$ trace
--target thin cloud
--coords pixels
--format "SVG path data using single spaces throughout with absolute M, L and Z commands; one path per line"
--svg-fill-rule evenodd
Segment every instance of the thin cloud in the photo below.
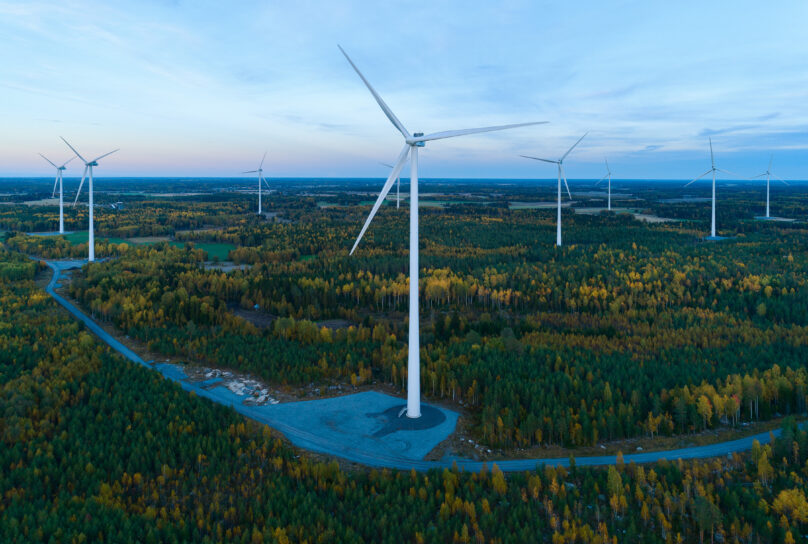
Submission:
M 649 176 L 671 176 L 691 169 L 665 160 L 703 160 L 707 137 L 716 137 L 722 154 L 768 155 L 769 151 L 808 149 L 807 72 L 801 69 L 808 54 L 801 14 L 795 3 L 745 4 L 743 9 L 727 11 L 725 5 L 604 4 L 589 0 L 576 7 L 574 20 L 566 7 L 523 2 L 483 5 L 467 11 L 452 3 L 432 3 L 401 11 L 401 5 L 381 3 L 370 9 L 365 2 L 268 4 L 247 2 L 226 10 L 216 5 L 160 0 L 133 5 L 87 0 L 0 1 L 0 51 L 4 60 L 0 99 L 5 131 L 0 147 L 0 165 L 13 164 L 22 148 L 48 126 L 29 122 L 71 124 L 91 120 L 104 124 L 103 134 L 85 134 L 89 147 L 107 140 L 129 143 L 132 160 L 159 175 L 174 160 L 177 174 L 196 161 L 195 149 L 212 149 L 223 164 L 257 141 L 282 151 L 289 174 L 305 175 L 329 172 L 349 176 L 362 167 L 347 151 L 361 147 L 365 155 L 385 157 L 395 153 L 401 141 L 334 44 L 340 42 L 408 128 L 425 131 L 535 120 L 552 122 L 537 128 L 435 143 L 428 167 L 440 175 L 489 174 L 532 176 L 531 165 L 514 164 L 513 154 L 522 149 L 532 155 L 565 148 L 587 130 L 593 131 L 575 155 L 576 173 L 591 161 L 599 170 L 604 153 L 618 165 L 621 156 L 644 164 Z M 779 30 L 755 41 L 746 38 L 768 24 Z M 705 33 L 706 21 L 719 19 L 725 23 Z
M 700 132 L 698 136 L 704 137 L 708 137 L 739 132 L 744 132 L 761 128 L 761 124 L 745 124 L 741 125 L 738 125 L 721 129 L 705 129 Z

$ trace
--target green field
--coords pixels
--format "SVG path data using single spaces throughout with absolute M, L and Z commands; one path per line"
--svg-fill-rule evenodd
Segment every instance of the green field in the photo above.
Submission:
M 205 242 L 194 242 L 194 248 L 205 250 L 207 253 L 207 257 L 210 261 L 218 258 L 219 261 L 223 261 L 227 260 L 229 251 L 236 249 L 235 245 L 227 243 Z M 185 243 L 173 241 L 168 243 L 173 246 L 183 248 Z
M 509 206 L 511 210 L 538 209 L 551 209 L 556 207 L 557 203 L 547 201 L 549 202 L 510 202 Z M 563 203 L 562 206 L 568 206 L 568 203 Z
M 229 251 L 236 249 L 235 245 L 227 243 L 203 242 L 195 242 L 194 246 L 207 252 L 209 261 L 217 258 L 221 261 L 227 260 Z M 87 243 L 88 234 L 85 230 L 63 235 L 71 244 L 76 245 Z M 106 237 L 96 235 L 96 240 L 108 240 L 108 242 L 118 244 L 125 243 L 131 245 L 144 245 L 154 243 L 153 241 L 139 243 L 129 239 L 114 237 Z M 170 245 L 181 248 L 185 246 L 185 242 L 181 242 L 171 241 Z
M 84 244 L 88 242 L 88 231 L 78 231 L 69 234 L 65 234 L 64 238 L 74 245 Z M 123 238 L 99 236 L 95 235 L 98 241 L 106 239 L 110 243 L 120 244 L 123 243 L 131 244 L 133 243 Z
M 448 200 L 419 200 L 419 207 L 430 208 L 441 208 L 453 204 L 467 204 L 486 205 L 490 203 L 489 201 L 470 201 Z M 388 195 L 383 204 L 384 205 L 391 205 L 395 204 L 395 196 Z M 360 206 L 367 206 L 375 204 L 375 201 L 361 201 L 357 204 Z M 402 197 L 401 204 L 404 205 L 409 206 L 409 200 Z M 338 205 L 321 205 L 325 203 L 317 203 L 321 207 L 333 207 Z
M 345 207 L 345 205 L 332 202 L 322 201 L 317 201 L 316 205 L 320 208 L 330 208 Z

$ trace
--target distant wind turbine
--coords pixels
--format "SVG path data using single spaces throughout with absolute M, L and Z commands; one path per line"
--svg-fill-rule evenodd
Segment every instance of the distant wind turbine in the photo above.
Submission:
M 557 211 L 557 242 L 556 244 L 559 248 L 562 244 L 561 215 L 561 180 L 563 179 L 569 198 L 571 199 L 571 195 L 563 167 L 563 161 L 570 153 L 585 137 L 589 133 L 587 132 L 571 147 L 567 151 L 560 159 L 556 160 L 545 159 L 531 156 L 521 155 L 522 157 L 549 163 L 557 165 L 558 171 Z
M 397 176 L 396 181 L 397 187 L 396 204 L 396 208 L 399 209 L 400 207 L 400 176 Z M 383 162 L 379 163 L 393 170 L 394 166 Z
M 267 152 L 265 152 L 257 170 L 243 172 L 244 174 L 249 173 L 258 173 L 258 215 L 262 214 L 262 181 L 266 183 L 268 190 L 269 188 L 268 182 L 263 177 L 263 172 L 262 168 Z
M 84 171 L 76 196 L 73 206 L 77 203 L 85 178 L 88 178 L 88 185 L 89 201 L 88 205 L 89 213 L 88 242 L 89 250 L 88 257 L 88 261 L 92 263 L 95 259 L 94 242 L 94 202 L 93 179 L 93 167 L 98 165 L 99 160 L 120 150 L 116 149 L 89 161 L 83 158 L 73 146 L 62 137 L 61 138 L 65 143 L 85 165 Z
M 752 178 L 753 179 L 762 178 L 760 177 L 766 176 L 766 214 L 765 216 L 768 220 L 770 217 L 770 178 L 773 177 L 786 185 L 790 185 L 786 181 L 771 173 L 773 158 L 771 155 L 770 160 L 768 167 L 766 171 Z
M 405 127 L 366 79 L 340 45 L 341 51 L 368 89 L 388 119 L 403 136 L 405 144 L 400 154 L 350 252 L 354 252 L 368 227 L 399 175 L 410 154 L 410 213 L 409 288 L 408 375 L 406 416 L 410 418 L 421 417 L 420 396 L 419 295 L 418 279 L 419 273 L 419 262 L 418 171 L 418 148 L 424 147 L 426 142 L 440 139 L 538 124 L 543 122 L 533 122 L 499 126 L 446 131 L 424 135 L 423 133 L 409 133 Z
M 611 210 L 611 172 L 608 164 L 608 160 L 605 159 L 607 174 L 602 177 L 595 185 L 599 185 L 603 180 L 608 178 L 608 201 L 607 208 L 610 212 Z
M 59 188 L 59 233 L 64 235 L 64 217 L 63 210 L 64 206 L 63 195 L 63 172 L 66 168 L 66 165 L 73 160 L 75 156 L 70 158 L 60 166 L 58 166 L 51 161 L 41 153 L 38 154 L 56 169 L 56 176 L 53 190 L 52 199 L 55 195 L 57 184 Z
M 716 172 L 719 172 L 730 175 L 738 175 L 725 170 L 715 167 L 714 155 L 711 140 L 711 138 L 709 138 L 711 161 L 711 169 L 684 185 L 685 188 L 712 172 L 712 189 L 711 222 L 711 233 L 710 238 L 717 239 L 716 228 Z

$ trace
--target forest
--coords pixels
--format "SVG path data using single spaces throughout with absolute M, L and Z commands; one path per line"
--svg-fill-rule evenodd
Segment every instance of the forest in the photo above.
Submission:
M 538 467 L 533 471 L 505 476 L 494 464 L 477 474 L 450 470 L 425 473 L 355 469 L 298 454 L 269 429 L 246 421 L 231 410 L 185 393 L 178 385 L 109 351 L 59 307 L 35 283 L 41 273 L 37 264 L 21 254 L 0 249 L 1 270 L 15 273 L 0 275 L 0 410 L 0 539 L 6 542 L 175 542 L 526 542 L 797 542 L 808 528 L 807 475 L 808 435 L 787 418 L 781 437 L 772 446 L 757 446 L 747 455 L 697 462 L 665 462 L 644 466 L 620 463 L 607 469 Z
M 510 205 L 530 198 L 519 185 L 511 189 L 474 186 L 475 193 L 422 210 L 422 389 L 428 399 L 448 401 L 469 412 L 476 440 L 504 450 L 546 446 L 579 447 L 629 438 L 684 435 L 806 412 L 805 342 L 808 337 L 808 297 L 805 223 L 758 222 L 751 218 L 751 190 L 738 191 L 718 213 L 729 239 L 715 245 L 698 238 L 707 226 L 704 202 L 669 202 L 673 188 L 636 189 L 642 214 L 668 213 L 677 218 L 702 213 L 702 220 L 645 223 L 626 213 L 582 213 L 599 202 L 594 196 L 563 216 L 567 246 L 553 247 L 554 212 Z M 408 289 L 406 244 L 399 234 L 407 231 L 407 210 L 387 206 L 356 254 L 347 255 L 369 202 L 360 191 L 318 193 L 304 188 L 272 197 L 272 220 L 258 220 L 244 195 L 133 199 L 121 210 L 99 210 L 98 254 L 114 258 L 84 269 L 67 291 L 98 319 L 145 343 L 152 351 L 200 363 L 250 372 L 272 383 L 293 387 L 338 381 L 361 387 L 383 384 L 403 392 L 405 386 Z M 57 236 L 30 236 L 8 228 L 8 247 L 45 258 L 80 257 L 87 247 Z M 196 244 L 229 244 L 228 269 L 217 267 Z M 110 238 L 159 232 L 169 235 L 146 243 L 107 242 Z M 808 210 L 797 192 L 782 200 L 784 208 L 805 214 Z M 34 207 L 19 207 L 31 225 L 45 219 Z

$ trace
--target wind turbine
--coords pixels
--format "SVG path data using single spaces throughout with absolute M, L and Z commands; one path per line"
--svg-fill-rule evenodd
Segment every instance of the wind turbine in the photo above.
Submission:
M 75 154 L 81 160 L 85 163 L 85 168 L 76 196 L 73 206 L 75 207 L 81 191 L 85 178 L 88 177 L 88 185 L 89 201 L 88 205 L 89 211 L 88 243 L 89 249 L 88 261 L 92 263 L 95 259 L 94 242 L 94 202 L 93 179 L 93 167 L 98 165 L 99 160 L 120 150 L 116 149 L 89 161 L 83 158 L 73 146 L 62 137 L 61 138 L 65 143 Z
M 720 169 L 715 166 L 714 155 L 711 140 L 711 138 L 709 138 L 711 161 L 711 169 L 689 182 L 683 187 L 687 187 L 712 172 L 712 182 L 711 227 L 711 233 L 710 238 L 715 239 L 717 238 L 716 231 L 716 171 L 730 175 L 737 175 L 730 172 Z
M 354 252 L 368 227 L 399 175 L 410 154 L 410 188 L 409 285 L 408 376 L 406 414 L 408 418 L 417 418 L 421 416 L 420 401 L 420 361 L 418 283 L 419 270 L 418 237 L 419 229 L 418 200 L 418 148 L 423 147 L 429 141 L 472 134 L 540 124 L 536 122 L 438 132 L 425 135 L 420 132 L 410 134 L 401 122 L 367 80 L 340 45 L 341 51 L 368 89 L 388 119 L 404 138 L 405 143 L 375 203 L 350 252 Z
M 267 152 L 265 152 L 257 170 L 243 172 L 244 174 L 249 173 L 258 173 L 258 215 L 262 214 L 262 181 L 267 184 L 268 189 L 269 187 L 268 183 L 263 176 L 263 172 L 262 168 Z
M 59 233 L 64 235 L 63 194 L 63 172 L 66 168 L 66 165 L 73 160 L 75 156 L 70 158 L 60 166 L 58 166 L 51 161 L 41 153 L 39 155 L 56 169 L 56 176 L 53 190 L 52 199 L 55 195 L 57 184 L 59 188 Z
M 611 210 L 611 172 L 608 164 L 608 160 L 605 159 L 606 166 L 607 170 L 607 174 L 602 177 L 595 185 L 599 185 L 604 179 L 608 178 L 608 201 L 607 208 L 610 212 Z
M 552 160 L 529 156 L 521 155 L 522 157 L 549 163 L 556 164 L 558 169 L 558 180 L 557 203 L 557 240 L 556 244 L 559 248 L 562 244 L 561 227 L 561 180 L 563 179 L 569 197 L 571 200 L 571 195 L 563 167 L 563 161 L 570 153 L 584 138 L 589 133 L 587 132 L 571 147 L 567 151 L 559 160 Z
M 770 178 L 773 177 L 780 181 L 786 185 L 790 185 L 786 181 L 771 173 L 773 158 L 771 155 L 770 160 L 768 167 L 766 171 L 758 175 L 753 177 L 752 179 L 760 178 L 766 175 L 766 214 L 765 218 L 770 220 Z
M 400 207 L 400 176 L 397 176 L 396 181 L 397 187 L 396 204 L 396 208 L 399 209 Z M 394 166 L 383 162 L 379 163 L 393 170 Z

